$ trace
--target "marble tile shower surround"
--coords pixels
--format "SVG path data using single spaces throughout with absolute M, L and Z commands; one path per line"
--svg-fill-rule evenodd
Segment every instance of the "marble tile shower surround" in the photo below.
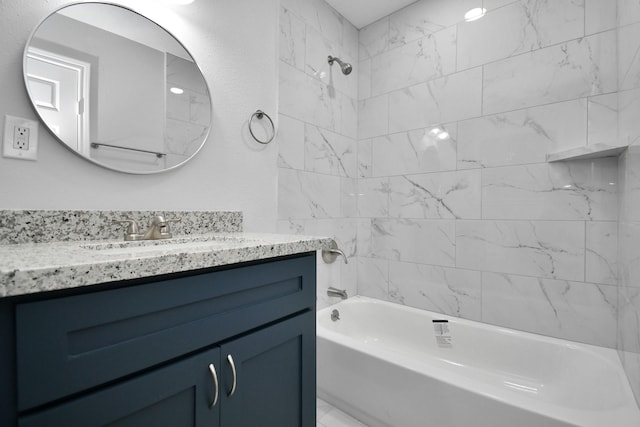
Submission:
M 499 325 L 615 348 L 618 243 L 617 164 L 616 158 L 546 164 L 547 153 L 597 143 L 616 143 L 618 111 L 616 52 L 616 16 L 606 0 L 540 0 L 472 1 L 421 0 L 360 30 L 357 169 L 358 257 L 358 293 L 404 304 Z M 463 22 L 464 11 L 482 6 L 488 10 L 486 16 L 475 22 Z
M 184 235 L 217 232 L 242 232 L 242 212 L 175 211 L 91 211 L 69 210 L 0 210 L 0 244 L 31 243 L 42 243 L 60 241 L 100 240 L 109 239 L 121 239 L 126 228 L 122 225 L 113 224 L 114 220 L 128 218 L 136 220 L 144 233 L 150 220 L 156 215 L 162 215 L 167 219 L 181 218 L 181 221 L 171 225 L 172 230 L 175 235 Z
M 421 0 L 359 31 L 359 49 L 346 48 L 341 54 L 354 61 L 355 86 L 345 89 L 340 80 L 332 85 L 322 79 L 320 45 L 336 47 L 345 41 L 344 21 L 319 0 L 282 1 L 281 18 L 280 139 L 279 230 L 308 234 L 333 234 L 352 258 L 348 267 L 319 265 L 319 307 L 333 302 L 322 295 L 322 286 L 340 284 L 352 292 L 438 312 L 577 341 L 620 348 L 619 307 L 626 307 L 623 324 L 633 325 L 638 318 L 637 293 L 620 291 L 617 271 L 626 231 L 618 227 L 619 167 L 615 158 L 546 164 L 547 153 L 588 145 L 637 140 L 640 109 L 640 64 L 637 55 L 640 8 L 635 0 L 619 0 L 628 10 L 619 20 L 609 0 Z M 630 378 L 640 378 L 640 359 L 631 344 L 624 350 Z M 486 17 L 468 24 L 461 18 L 468 9 L 486 7 Z M 627 326 L 627 343 L 638 338 L 638 326 Z M 357 289 L 350 289 L 349 279 L 357 278 Z
M 620 90 L 618 94 L 618 134 L 621 142 L 629 144 L 629 149 L 619 157 L 619 200 L 618 281 L 619 279 L 617 346 L 619 355 L 637 400 L 640 403 L 640 271 L 638 260 L 640 249 L 640 147 L 640 125 L 638 118 L 640 111 L 640 61 L 638 57 L 640 46 L 640 2 L 632 0 L 618 0 L 618 82 Z
M 640 2 L 631 0 L 421 0 L 358 31 L 358 49 L 345 42 L 354 33 L 322 0 L 282 0 L 281 55 L 280 222 L 280 230 L 311 234 L 334 234 L 353 260 L 348 266 L 318 266 L 321 286 L 340 283 L 347 289 L 350 278 L 357 278 L 357 293 L 435 311 L 562 338 L 618 348 L 636 395 L 640 397 L 640 302 L 635 257 L 640 226 L 624 218 L 638 218 L 633 193 L 635 175 L 623 160 L 602 159 L 546 164 L 547 153 L 596 144 L 640 143 L 640 59 Z M 320 47 L 334 48 L 354 63 L 356 80 L 322 81 Z M 464 23 L 463 14 L 474 7 L 485 7 L 488 13 L 478 21 Z M 319 306 L 330 304 L 320 289 Z
M 280 61 L 278 159 L 279 176 L 278 201 L 279 211 L 278 232 L 299 234 L 318 233 L 333 237 L 351 260 L 347 266 L 340 261 L 330 265 L 318 260 L 318 307 L 323 307 L 337 300 L 326 296 L 327 286 L 345 288 L 350 295 L 356 294 L 356 261 L 358 220 L 357 215 L 357 178 L 359 174 L 357 129 L 358 59 L 358 31 L 323 0 L 282 0 L 280 15 Z M 348 76 L 343 75 L 337 66 L 330 67 L 327 62 L 327 55 L 334 55 L 354 65 L 354 71 Z
M 640 269 L 639 264 L 640 238 L 640 146 L 635 142 L 620 157 L 619 164 L 620 202 L 619 239 L 618 245 L 619 259 L 618 267 L 619 275 L 618 318 L 617 348 L 622 362 L 638 401 L 640 403 Z M 624 132 L 631 132 L 630 128 L 624 128 Z M 621 131 L 625 123 L 621 122 Z M 635 135 L 640 135 L 636 128 Z
M 617 142 L 618 74 L 616 63 L 616 13 L 606 0 L 540 0 L 472 1 L 423 0 L 415 3 L 361 30 L 358 69 L 357 217 L 358 293 L 427 309 L 572 340 L 615 347 L 617 276 L 617 160 L 605 159 L 546 164 L 547 153 L 592 144 Z M 461 18 L 468 9 L 482 6 L 487 9 L 486 17 L 468 24 Z M 317 198 L 318 206 L 327 206 L 323 198 Z

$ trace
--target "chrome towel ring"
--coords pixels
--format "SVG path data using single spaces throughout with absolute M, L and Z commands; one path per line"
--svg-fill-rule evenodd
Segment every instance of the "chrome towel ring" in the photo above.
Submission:
M 271 142 L 275 136 L 275 127 L 273 122 L 269 115 L 261 110 L 256 110 L 251 116 L 249 120 L 249 130 L 253 138 L 258 142 L 262 144 L 267 144 Z M 261 121 L 264 117 L 266 117 L 270 124 L 272 130 L 271 135 L 268 139 L 264 141 L 259 139 L 254 133 L 252 128 L 254 117 Z

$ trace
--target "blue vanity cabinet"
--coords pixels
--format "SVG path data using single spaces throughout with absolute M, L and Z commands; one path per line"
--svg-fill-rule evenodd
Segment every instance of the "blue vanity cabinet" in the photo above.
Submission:
M 219 360 L 219 349 L 214 349 L 141 375 L 133 379 L 124 381 L 100 391 L 95 392 L 29 415 L 21 416 L 18 422 L 18 427 L 51 427 L 55 426 L 76 427 L 100 426 L 127 427 L 158 426 L 194 427 L 199 426 L 219 427 L 220 405 L 211 408 L 210 404 L 215 394 L 207 367 L 215 360 Z
M 0 315 L 14 311 L 15 351 L 5 358 L 15 364 L 15 415 L 0 414 L 0 420 L 15 420 L 19 427 L 60 426 L 248 426 L 315 426 L 315 252 L 300 255 L 132 282 L 69 293 L 22 298 L 0 304 Z M 12 389 L 5 384 L 3 390 Z
M 315 364 L 316 358 L 315 335 L 315 313 L 308 312 L 300 316 L 230 342 L 221 347 L 222 368 L 224 375 L 221 408 L 221 426 L 251 427 L 262 426 L 316 426 L 316 401 Z M 236 387 L 233 391 L 233 379 L 229 364 L 228 356 L 232 357 L 236 372 Z
M 307 312 L 185 359 L 107 388 L 19 419 L 19 427 L 47 427 L 56 426 L 75 427 L 98 426 L 122 427 L 165 426 L 177 427 L 220 426 L 246 427 L 265 426 L 315 426 L 315 354 L 314 313 Z

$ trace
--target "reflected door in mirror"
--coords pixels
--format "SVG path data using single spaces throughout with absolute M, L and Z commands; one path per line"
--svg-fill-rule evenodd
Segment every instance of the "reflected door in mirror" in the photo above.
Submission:
M 32 48 L 27 55 L 27 65 L 28 69 L 27 80 L 32 97 L 39 114 L 57 136 L 72 149 L 80 153 L 87 154 L 89 150 L 89 115 L 85 107 L 86 96 L 88 91 L 89 64 L 49 52 Z

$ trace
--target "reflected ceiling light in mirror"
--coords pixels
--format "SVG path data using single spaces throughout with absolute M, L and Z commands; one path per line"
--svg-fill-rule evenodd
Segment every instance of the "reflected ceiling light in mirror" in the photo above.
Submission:
M 318 70 L 313 73 L 313 76 L 319 78 L 319 79 L 323 79 L 327 76 L 327 72 L 323 70 Z
M 444 140 L 449 138 L 449 133 L 442 129 L 438 127 L 435 127 L 429 131 L 429 134 L 435 136 L 437 139 Z
M 184 93 L 184 90 L 180 88 L 176 87 L 171 87 L 170 90 L 173 94 L 180 95 Z
M 475 8 L 466 12 L 464 16 L 465 21 L 470 22 L 477 20 L 481 18 L 485 15 L 487 9 L 483 8 Z

